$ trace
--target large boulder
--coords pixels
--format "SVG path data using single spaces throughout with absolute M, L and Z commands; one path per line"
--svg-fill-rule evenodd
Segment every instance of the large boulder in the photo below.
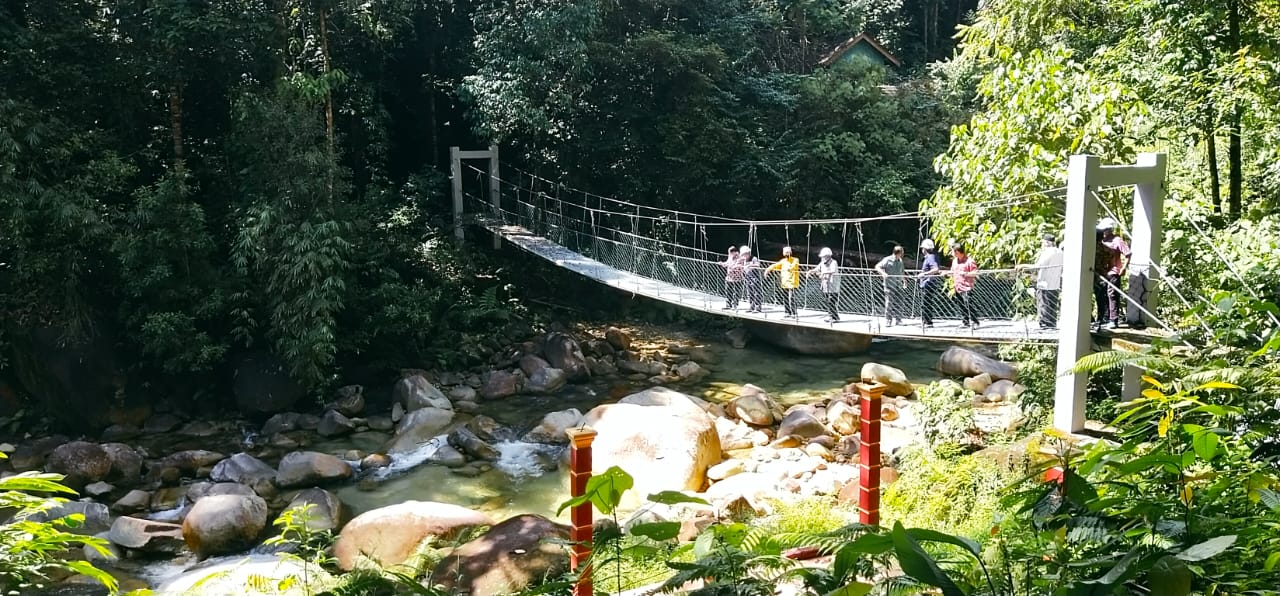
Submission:
M 609 327 L 605 332 L 605 339 L 615 350 L 622 351 L 630 349 L 632 340 L 630 334 L 623 330 L 615 327 Z
M 500 454 L 496 448 L 482 440 L 466 427 L 459 427 L 451 432 L 448 436 L 448 444 L 471 457 L 482 460 L 493 461 L 497 460 Z
M 757 321 L 744 321 L 750 336 L 801 354 L 824 355 L 841 355 L 862 353 L 870 348 L 874 336 L 812 327 L 806 327 Z
M 123 516 L 115 519 L 106 537 L 110 542 L 122 547 L 147 553 L 175 554 L 181 551 L 185 545 L 181 526 L 176 524 L 148 520 L 132 517 Z
M 567 570 L 569 562 L 568 548 L 569 528 L 537 515 L 527 514 L 513 517 L 494 526 L 481 536 L 454 550 L 437 565 L 432 576 L 454 593 L 481 595 L 510 594 L 518 593 L 549 578 L 555 578 Z
M 705 470 L 721 460 L 721 446 L 713 418 L 706 413 L 675 405 L 640 406 L 629 402 L 598 406 L 587 413 L 583 422 L 597 431 L 598 435 L 593 445 L 593 471 L 598 474 L 615 465 L 627 471 L 635 480 L 635 494 L 642 496 L 666 490 L 700 490 L 706 481 Z
M 914 392 L 914 387 L 904 372 L 897 368 L 873 362 L 868 362 L 863 365 L 860 376 L 863 381 L 869 383 L 880 383 L 886 386 L 884 395 L 897 397 L 909 395 Z
M 727 413 L 743 421 L 756 426 L 770 426 L 781 417 L 782 409 L 778 403 L 762 389 L 752 384 L 748 384 L 743 386 L 738 396 L 729 402 L 726 408 Z
M 401 404 L 405 411 L 409 412 L 428 407 L 445 410 L 452 410 L 453 406 L 449 399 L 423 376 L 419 374 L 414 374 L 403 378 L 393 387 L 393 402 Z
M 486 515 L 460 506 L 434 502 L 407 501 L 397 504 L 368 511 L 352 519 L 342 530 L 332 550 L 341 570 L 348 571 L 368 563 L 385 567 L 400 565 L 409 559 L 425 539 L 432 537 L 450 539 L 469 527 L 493 525 L 493 520 Z
M 302 419 L 304 415 L 296 412 L 282 412 L 273 415 L 265 422 L 260 432 L 265 437 L 270 437 L 279 433 L 293 431 L 302 428 Z
M 349 480 L 354 474 L 353 468 L 341 459 L 324 453 L 305 451 L 295 451 L 286 455 L 281 459 L 276 476 L 276 484 L 282 488 L 324 485 Z
M 455 414 L 453 410 L 449 410 L 427 407 L 410 412 L 400 423 L 396 434 L 386 445 L 384 451 L 391 454 L 399 454 L 408 453 L 418 449 L 423 444 L 430 441 L 441 434 L 447 429 L 454 420 Z
M 334 437 L 349 434 L 355 430 L 355 424 L 348 418 L 337 410 L 328 410 L 323 416 L 317 428 L 317 433 L 324 437 Z
M 244 355 L 235 367 L 233 390 L 240 410 L 248 414 L 273 413 L 287 410 L 305 394 L 305 390 L 289 373 L 288 367 L 277 357 L 268 352 L 259 351 Z
M 555 392 L 565 386 L 568 380 L 568 375 L 564 370 L 553 367 L 545 360 L 535 355 L 527 354 L 519 360 L 520 367 L 526 378 L 523 388 L 524 393 L 539 394 L 547 394 Z
M 304 596 L 323 592 L 333 581 L 329 573 L 315 564 L 294 558 L 285 558 L 269 555 L 252 555 L 228 561 L 218 559 L 205 566 L 198 566 L 162 583 L 155 591 L 155 596 L 231 596 L 253 593 L 246 586 L 261 585 L 271 586 L 273 596 Z
M 267 502 L 255 495 L 250 496 L 228 494 L 224 495 L 205 496 L 194 504 L 182 522 L 182 535 L 188 548 L 202 557 L 239 552 L 251 547 L 266 526 L 268 519 Z
M 366 403 L 363 393 L 363 386 L 359 385 L 348 385 L 338 389 L 336 399 L 331 403 L 327 405 L 327 409 L 334 410 L 347 417 L 354 417 L 359 416 L 363 413 Z
M 956 346 L 952 346 L 943 353 L 938 361 L 937 368 L 941 373 L 952 376 L 969 377 L 980 375 L 986 373 L 994 380 L 1008 379 L 1016 382 L 1018 371 L 1014 364 L 997 360 L 970 350 Z
M 305 526 L 314 531 L 336 531 L 340 529 L 350 515 L 348 509 L 336 494 L 320 488 L 309 488 L 300 492 L 291 499 L 286 509 L 298 512 L 306 508 Z
M 860 413 L 857 407 L 841 399 L 837 399 L 829 403 L 827 409 L 827 415 L 828 423 L 833 431 L 842 436 L 854 435 L 860 431 Z
M 564 371 L 570 380 L 580 380 L 589 377 L 590 372 L 583 353 L 577 341 L 565 333 L 551 333 L 546 338 L 543 353 L 549 363 L 554 367 Z
M 546 414 L 537 426 L 536 426 L 525 435 L 522 440 L 526 442 L 549 444 L 565 444 L 569 442 L 565 431 L 580 424 L 583 418 L 583 414 L 575 408 Z
M 525 382 L 525 378 L 522 372 L 510 372 L 503 370 L 494 370 L 483 375 L 481 387 L 477 390 L 479 398 L 487 400 L 500 399 L 514 395 L 520 392 Z
M 627 395 L 620 399 L 617 403 L 645 406 L 669 406 L 683 410 L 693 415 L 706 413 L 713 407 L 710 403 L 702 399 L 664 387 L 654 387 L 649 389 Z
M 111 524 L 111 517 L 108 507 L 103 504 L 86 500 L 84 501 L 71 501 L 60 503 L 46 511 L 32 515 L 28 519 L 34 522 L 45 522 L 64 518 L 74 515 L 82 516 L 82 520 L 77 526 L 70 526 L 65 530 L 75 534 L 86 535 L 91 535 L 107 531 Z
M 827 434 L 822 422 L 807 408 L 796 408 L 786 413 L 779 426 L 777 433 L 778 437 L 796 436 L 805 439 L 809 439 Z
M 243 484 L 252 488 L 261 495 L 269 490 L 269 486 L 275 482 L 277 474 L 275 469 L 258 459 L 245 453 L 238 453 L 216 464 L 210 474 L 210 479 L 215 482 L 230 482 Z
M 109 453 L 97 444 L 83 441 L 74 441 L 56 447 L 46 459 L 45 465 L 48 471 L 64 475 L 63 483 L 73 489 L 78 491 L 88 484 L 106 479 L 112 471 L 112 460 Z
M 684 382 L 697 382 L 708 376 L 710 372 L 695 361 L 691 360 L 677 365 L 673 368 L 673 372 Z
M 118 488 L 128 488 L 137 484 L 141 479 L 141 473 L 143 462 L 142 454 L 132 447 L 122 443 L 107 443 L 100 446 L 108 455 L 111 460 L 111 469 L 106 479 Z
M 1010 401 L 1018 398 L 1025 392 L 1026 388 L 1021 385 L 1008 380 L 999 380 L 988 386 L 982 393 L 984 401 L 995 402 Z

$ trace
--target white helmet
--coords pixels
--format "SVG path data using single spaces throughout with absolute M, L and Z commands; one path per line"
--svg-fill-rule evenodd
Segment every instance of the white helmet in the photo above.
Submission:
M 748 254 L 752 252 L 750 247 L 746 245 L 742 245 L 739 250 L 740 254 Z
M 820 250 L 819 256 L 822 258 L 825 258 L 833 256 L 833 253 L 831 249 L 825 247 Z
M 1107 217 L 1100 220 L 1097 224 L 1096 229 L 1099 231 L 1112 230 L 1116 227 L 1116 223 L 1111 217 Z
M 921 249 L 926 250 L 932 250 L 936 247 L 932 239 L 924 239 L 920 246 Z

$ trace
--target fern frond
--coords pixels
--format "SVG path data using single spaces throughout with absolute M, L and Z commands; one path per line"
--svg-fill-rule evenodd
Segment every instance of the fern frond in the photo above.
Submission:
M 1085 355 L 1077 361 L 1070 373 L 1097 373 L 1127 365 L 1133 365 L 1148 369 L 1167 371 L 1180 369 L 1181 365 L 1166 357 L 1152 354 L 1112 350 Z

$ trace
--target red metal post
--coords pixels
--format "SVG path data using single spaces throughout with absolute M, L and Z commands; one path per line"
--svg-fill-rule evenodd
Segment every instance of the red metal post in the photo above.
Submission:
M 886 386 L 882 384 L 857 383 L 857 388 L 860 398 L 860 427 L 859 492 L 858 504 L 860 524 L 879 525 L 879 520 L 881 469 L 881 426 L 882 396 Z
M 571 508 L 571 528 L 570 539 L 573 543 L 571 554 L 571 569 L 577 570 L 582 566 L 577 583 L 573 592 L 573 596 L 594 596 L 589 561 L 593 536 L 592 506 L 589 502 Z M 571 443 L 570 462 L 570 480 L 571 496 L 576 497 L 585 494 L 587 484 L 592 472 L 592 460 L 591 445 L 598 433 L 589 427 L 579 427 L 566 430 Z

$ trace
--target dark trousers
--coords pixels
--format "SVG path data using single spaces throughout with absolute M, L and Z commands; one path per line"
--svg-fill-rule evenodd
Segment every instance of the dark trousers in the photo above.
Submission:
M 798 315 L 795 303 L 795 289 L 785 288 L 779 288 L 780 294 L 780 300 L 787 315 Z
M 972 291 L 967 291 L 963 292 L 956 292 L 955 297 L 964 324 L 970 324 L 977 325 L 979 322 L 976 316 L 973 302 Z
M 839 319 L 837 307 L 839 293 L 823 293 L 824 302 L 825 308 L 830 318 L 837 321 Z
M 726 280 L 724 286 L 724 292 L 726 300 L 726 308 L 736 309 L 741 299 L 743 282 L 741 281 L 730 281 Z
M 1060 290 L 1056 290 L 1038 289 L 1036 292 L 1038 316 L 1040 327 L 1047 329 L 1056 327 L 1058 317 L 1060 297 Z
M 1109 284 L 1104 282 L 1101 278 L 1095 278 L 1094 287 L 1094 296 L 1098 315 L 1096 320 L 1099 325 L 1108 322 L 1119 322 L 1119 292 L 1114 288 L 1119 288 L 1120 280 L 1120 275 L 1107 275 L 1105 279 Z
M 748 277 L 745 282 L 747 295 L 751 310 L 759 312 L 762 308 L 762 301 L 763 295 L 762 281 L 758 278 L 752 278 Z
M 890 285 L 886 284 L 883 289 L 884 291 L 884 315 L 887 320 L 901 319 L 903 315 L 903 310 L 901 307 L 901 301 L 903 292 L 901 288 L 896 285 Z
M 928 325 L 933 325 L 935 314 L 941 299 L 940 292 L 940 284 L 932 283 L 921 287 L 921 316 L 923 324 Z

